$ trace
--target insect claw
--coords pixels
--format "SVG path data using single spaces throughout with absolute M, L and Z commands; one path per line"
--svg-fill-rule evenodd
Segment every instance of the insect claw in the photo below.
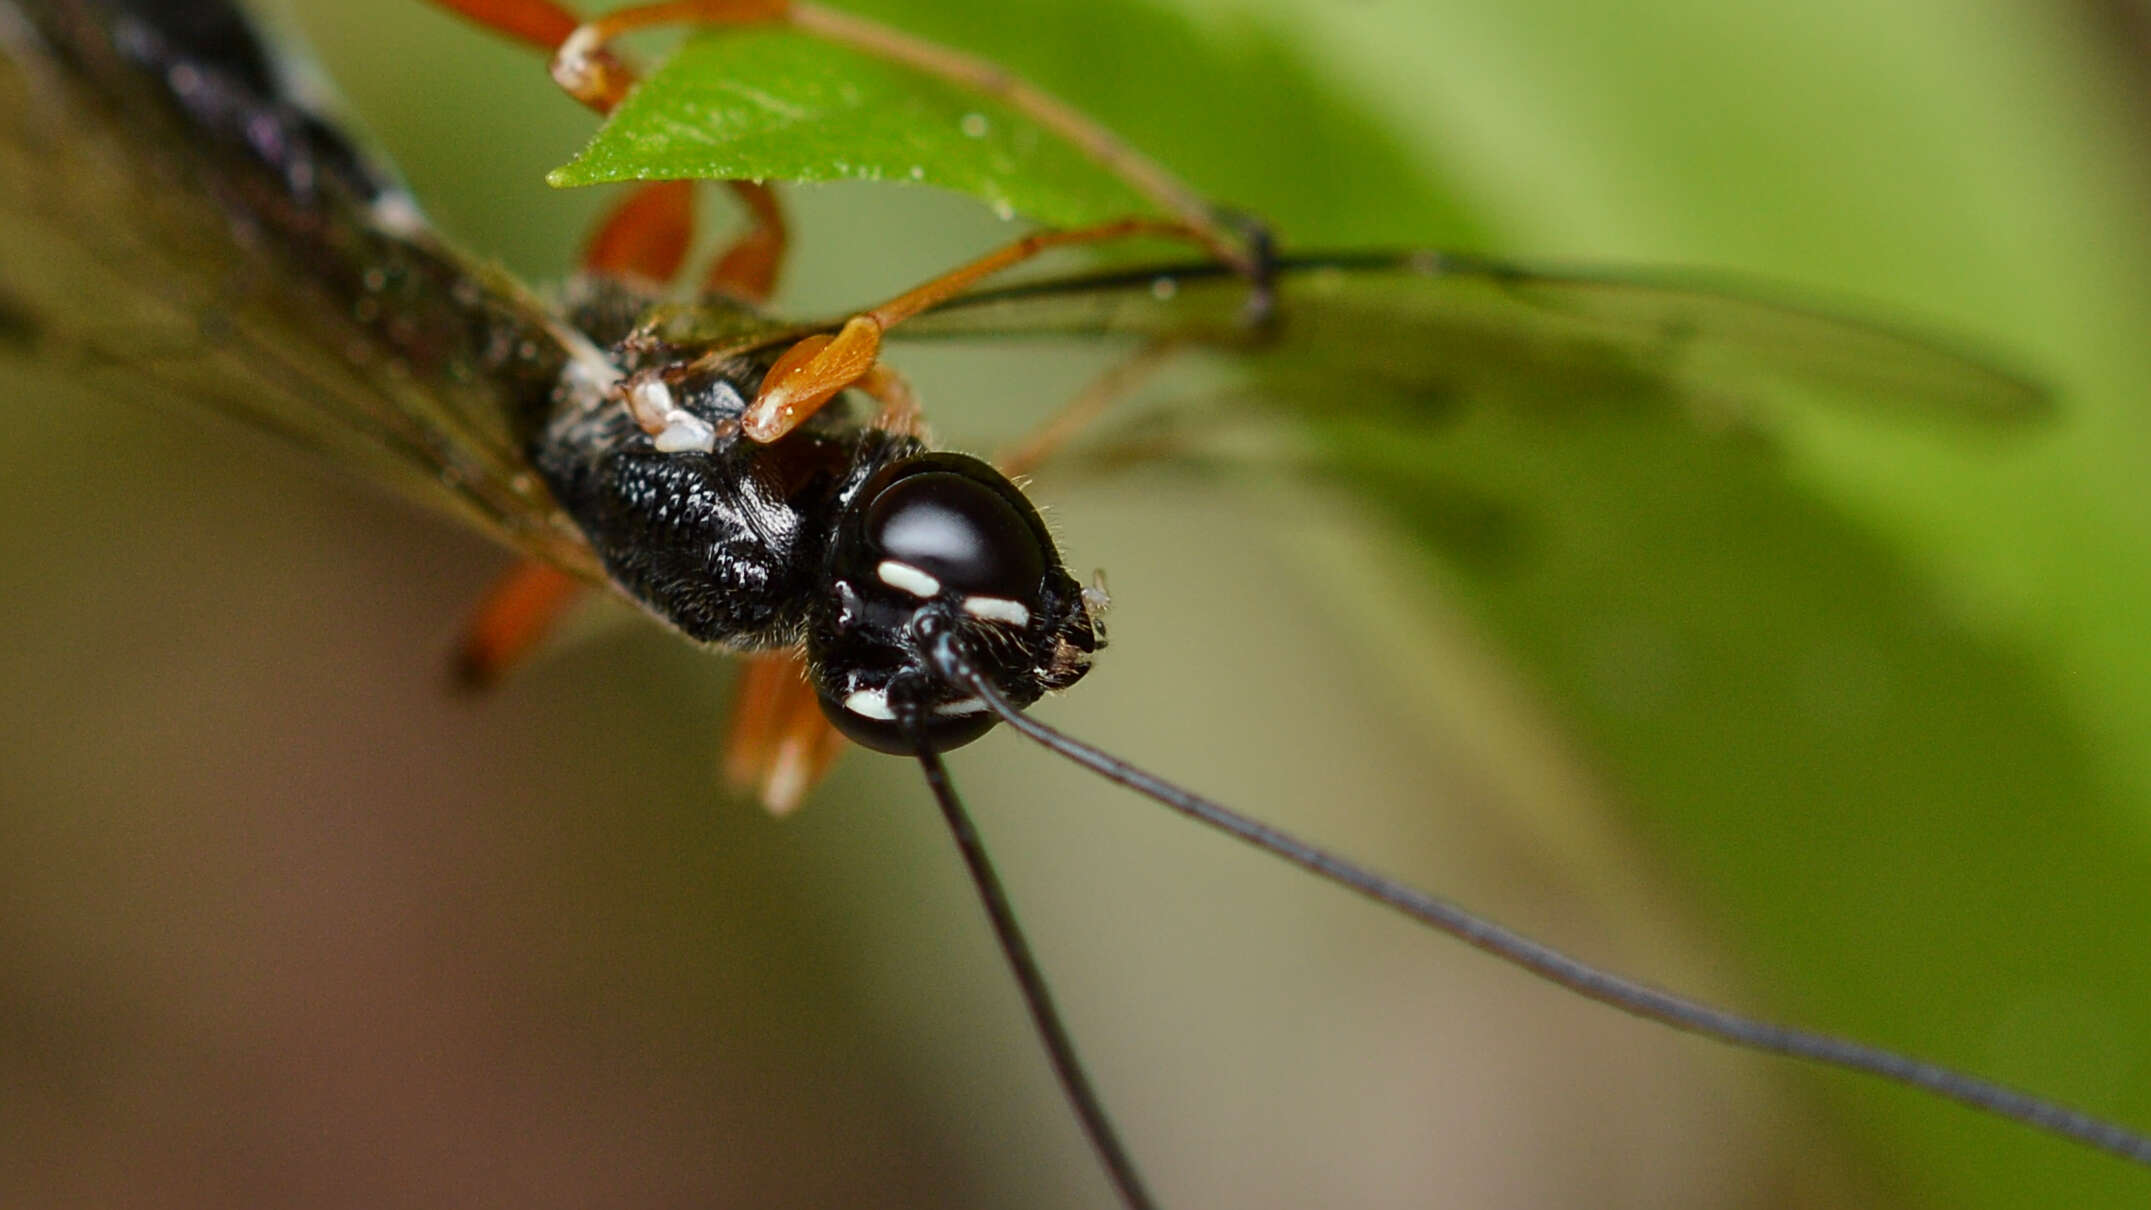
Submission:
M 1107 585 L 1106 574 L 1103 569 L 1094 569 L 1091 583 L 1082 590 L 1082 594 L 1095 619 L 1111 607 L 1111 598 Z
M 1276 315 L 1276 281 L 1279 263 L 1275 235 L 1269 224 L 1254 214 L 1234 207 L 1213 205 L 1210 211 L 1211 221 L 1235 233 L 1240 239 L 1246 261 L 1234 267 L 1249 281 L 1250 293 L 1242 308 L 1242 322 L 1249 328 L 1260 329 L 1271 323 Z
M 1094 569 L 1092 580 L 1081 592 L 1090 620 L 1096 648 L 1103 649 L 1108 643 L 1106 620 L 1112 604 L 1103 569 Z
M 617 58 L 604 48 L 604 31 L 594 23 L 581 25 L 560 44 L 550 65 L 550 76 L 560 88 L 581 103 L 601 112 L 610 111 L 633 85 L 633 76 Z

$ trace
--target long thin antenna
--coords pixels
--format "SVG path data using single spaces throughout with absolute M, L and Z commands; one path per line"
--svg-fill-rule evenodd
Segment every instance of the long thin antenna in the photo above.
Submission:
M 916 709 L 899 709 L 900 720 L 911 735 L 924 775 L 964 860 L 1006 960 L 1014 974 L 1035 1027 L 1044 1044 L 1057 1078 L 1127 1210 L 1157 1210 L 1087 1075 L 984 846 L 941 761 L 921 733 Z
M 1738 1046 L 1870 1075 L 1907 1086 L 2151 1167 L 2151 1136 L 2000 1084 L 1863 1043 L 1750 1018 L 1605 971 L 1506 928 L 1461 907 L 1385 877 L 1175 785 L 1024 715 L 976 668 L 954 633 L 944 630 L 930 636 L 925 651 L 936 674 L 980 698 L 1001 720 L 1051 751 L 1189 817 L 1227 833 L 1574 992 L 1633 1015 Z

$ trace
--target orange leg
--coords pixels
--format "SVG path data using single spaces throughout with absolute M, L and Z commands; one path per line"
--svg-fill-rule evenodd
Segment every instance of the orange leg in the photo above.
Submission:
M 891 368 L 876 364 L 855 384 L 864 393 L 882 405 L 873 423 L 876 428 L 895 434 L 926 440 L 928 436 L 923 411 L 913 389 L 905 378 Z
M 1075 230 L 1035 232 L 849 319 L 835 335 L 816 335 L 798 342 L 774 363 L 742 420 L 742 430 L 754 441 L 771 443 L 791 431 L 842 390 L 856 384 L 876 366 L 883 333 L 900 322 L 957 295 L 982 280 L 1055 248 L 1105 242 L 1141 236 L 1199 239 L 1199 234 L 1176 222 L 1137 217 Z
M 604 276 L 667 283 L 677 278 L 694 238 L 694 183 L 690 181 L 659 181 L 640 185 L 605 218 L 586 246 L 580 261 L 584 271 Z M 773 290 L 787 242 L 784 218 L 775 196 L 767 186 L 751 182 L 725 182 L 748 207 L 752 225 L 713 264 L 704 279 L 704 290 L 754 305 L 765 301 Z
M 1011 479 L 1032 473 L 1085 429 L 1097 421 L 1116 402 L 1128 395 L 1164 365 L 1182 347 L 1175 340 L 1153 340 L 1085 385 L 1082 390 L 1014 446 L 995 455 L 994 462 Z
M 517 564 L 494 584 L 471 619 L 454 663 L 458 681 L 476 689 L 496 683 L 507 669 L 533 650 L 588 586 L 584 581 L 547 564 L 528 561 Z
M 747 658 L 735 704 L 732 725 L 725 744 L 724 770 L 727 783 L 737 792 L 755 797 L 772 813 L 781 816 L 796 809 L 841 753 L 844 741 L 823 716 L 804 671 L 801 655 L 795 651 L 763 653 Z
M 559 55 L 585 26 L 579 15 L 552 0 L 431 0 L 435 5 L 454 12 L 495 31 L 555 53 L 554 79 L 574 98 L 601 113 L 609 113 L 631 89 L 635 80 L 634 72 L 603 46 L 586 49 L 577 55 L 578 82 L 572 87 L 560 77 Z
M 549 0 L 431 0 L 439 7 L 450 10 L 495 31 L 550 51 L 570 37 L 581 23 L 581 18 L 566 8 Z
M 811 337 L 786 352 L 771 369 L 741 425 L 750 439 L 766 443 L 778 440 L 846 387 L 859 384 L 875 367 L 885 329 L 1049 248 L 1148 235 L 1193 241 L 1256 281 L 1257 312 L 1268 301 L 1266 236 L 1252 223 L 1244 231 L 1155 163 L 1073 108 L 991 63 L 804 0 L 669 0 L 624 8 L 583 23 L 552 0 L 433 0 L 437 3 L 517 38 L 554 48 L 553 76 L 564 90 L 599 112 L 609 112 L 627 95 L 635 76 L 609 48 L 620 36 L 658 26 L 786 24 L 812 35 L 908 67 L 1001 101 L 1076 145 L 1174 218 L 1133 218 L 1089 228 L 1036 233 L 850 319 L 835 335 Z M 786 240 L 785 224 L 765 186 L 731 182 L 755 223 L 712 267 L 705 282 L 706 291 L 758 302 L 770 294 Z M 884 413 L 892 425 L 917 425 L 916 416 L 894 409 Z
M 662 282 L 674 279 L 693 239 L 692 195 L 687 182 L 657 182 L 644 186 L 617 209 L 594 236 L 582 262 L 587 270 L 619 276 L 634 275 Z M 773 291 L 788 243 L 788 227 L 773 191 L 764 183 L 728 180 L 726 184 L 746 208 L 751 227 L 715 260 L 704 279 L 704 290 L 750 303 L 764 302 Z M 488 28 L 557 53 L 584 25 L 578 15 L 550 0 L 432 0 Z M 602 48 L 582 53 L 597 81 L 573 93 L 598 112 L 609 112 L 634 84 L 634 73 L 623 63 Z M 738 5 L 734 21 L 779 19 L 768 3 Z
M 630 92 L 635 80 L 634 72 L 608 50 L 599 46 L 578 56 L 578 85 L 571 87 L 562 81 L 556 54 L 583 28 L 580 16 L 551 0 L 430 0 L 438 6 L 453 11 L 485 27 L 556 53 L 553 77 L 573 97 L 601 113 L 608 113 Z
M 618 279 L 641 279 L 655 283 L 671 282 L 678 274 L 692 242 L 694 219 L 692 181 L 660 181 L 639 185 L 609 213 L 587 243 L 580 259 L 583 270 L 591 274 Z
M 724 182 L 747 210 L 752 226 L 713 262 L 704 279 L 703 291 L 751 304 L 764 303 L 773 291 L 788 244 L 788 231 L 783 212 L 773 191 L 765 184 L 738 180 Z

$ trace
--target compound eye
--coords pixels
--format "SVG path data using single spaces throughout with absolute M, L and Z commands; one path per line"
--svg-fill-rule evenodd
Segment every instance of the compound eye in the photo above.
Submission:
M 922 469 L 896 479 L 873 498 L 864 515 L 865 537 L 877 564 L 870 570 L 880 582 L 925 599 L 949 593 L 975 614 L 1021 625 L 1029 620 L 1029 604 L 1038 593 L 1047 565 L 1043 536 L 1033 515 L 991 484 L 957 470 Z

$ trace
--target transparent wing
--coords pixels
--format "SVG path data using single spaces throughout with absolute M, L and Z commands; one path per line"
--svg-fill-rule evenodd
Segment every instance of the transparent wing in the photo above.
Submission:
M 191 133 L 112 56 L 99 6 L 0 1 L 0 358 L 13 364 L 12 378 L 38 386 L 23 406 L 109 406 L 112 399 L 214 410 L 284 437 L 332 460 L 368 482 L 380 482 L 461 518 L 533 556 L 595 578 L 596 561 L 527 466 L 498 386 L 448 356 L 411 357 L 427 325 L 401 349 L 383 341 L 322 274 L 379 272 L 404 299 L 438 296 L 438 334 L 468 336 L 474 297 L 500 330 L 540 344 L 550 338 L 547 311 L 515 286 L 419 240 L 389 240 L 369 229 L 356 202 L 314 216 L 281 211 L 277 189 L 190 147 Z M 320 238 L 314 264 L 293 265 L 288 232 L 310 222 Z M 368 264 L 369 255 L 393 247 L 401 259 Z
M 1408 389 L 1401 398 L 1448 402 L 1460 397 L 1491 397 L 1555 409 L 1646 396 L 1690 404 L 1745 407 L 1783 396 L 1809 396 L 1960 421 L 2006 423 L 2038 418 L 2050 407 L 2042 388 L 1994 362 L 1927 334 L 1874 324 L 1701 281 L 1533 271 L 1486 260 L 1429 252 L 1296 257 L 1281 266 L 1275 326 L 1252 329 L 1244 320 L 1247 286 L 1213 265 L 1127 270 L 981 292 L 962 297 L 895 330 L 906 338 L 1123 335 L 1245 351 L 1275 369 L 1299 371 L 1335 385 L 1374 384 Z

